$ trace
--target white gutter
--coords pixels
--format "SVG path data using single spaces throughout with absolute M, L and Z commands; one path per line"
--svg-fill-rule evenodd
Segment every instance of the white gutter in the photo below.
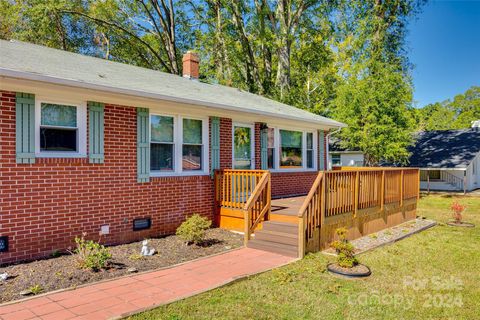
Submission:
M 328 133 L 326 136 L 326 146 L 327 164 L 327 170 L 331 169 L 329 168 L 328 168 L 330 163 L 329 146 L 329 139 L 332 134 L 339 132 L 342 128 L 343 127 L 339 127 L 339 128 L 333 131 Z M 346 128 L 346 125 L 345 126 Z
M 259 111 L 254 109 L 240 109 L 236 107 L 219 103 L 215 103 L 196 100 L 148 92 L 139 90 L 129 89 L 125 89 L 104 85 L 90 83 L 72 79 L 67 79 L 44 75 L 2 68 L 0 68 L 0 76 L 21 79 L 37 81 L 80 88 L 129 95 L 144 98 L 149 98 L 157 100 L 163 100 L 180 103 L 196 105 L 231 111 L 250 113 L 271 117 L 289 120 L 294 120 L 316 124 L 321 124 L 328 128 L 339 128 L 346 127 L 346 125 L 331 119 L 326 119 L 329 121 L 315 120 L 311 120 L 296 116 L 286 115 L 270 112 Z

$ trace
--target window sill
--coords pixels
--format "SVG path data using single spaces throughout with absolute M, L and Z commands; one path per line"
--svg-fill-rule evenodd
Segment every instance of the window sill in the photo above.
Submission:
M 200 172 L 192 172 L 186 171 L 188 172 L 179 172 L 181 173 L 175 172 L 150 172 L 150 177 L 154 178 L 157 177 L 179 177 L 198 176 L 207 176 L 211 175 L 207 172 L 202 171 Z
M 35 158 L 87 158 L 87 156 L 88 155 L 75 152 L 76 153 L 58 152 L 44 152 L 40 153 L 36 153 L 35 155 Z
M 289 169 L 267 169 L 272 173 L 287 173 L 304 172 L 316 172 L 319 170 L 315 169 L 311 169 L 299 168 L 297 169 L 291 168 Z

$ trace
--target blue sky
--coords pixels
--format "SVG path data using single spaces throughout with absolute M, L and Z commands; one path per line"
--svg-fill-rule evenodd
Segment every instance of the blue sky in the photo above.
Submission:
M 445 100 L 463 92 L 473 85 L 480 86 L 480 0 L 462 1 L 438 1 L 433 0 L 423 8 L 422 12 L 410 23 L 407 41 L 409 52 L 410 61 L 414 64 L 413 77 L 415 89 L 414 98 L 417 107 L 422 107 L 426 104 Z

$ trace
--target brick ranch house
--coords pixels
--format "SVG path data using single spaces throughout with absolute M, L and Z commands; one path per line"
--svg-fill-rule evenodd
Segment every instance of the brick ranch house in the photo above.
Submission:
M 117 244 L 173 233 L 185 217 L 195 212 L 214 220 L 214 187 L 211 173 L 216 169 L 270 169 L 272 179 L 272 198 L 308 193 L 318 172 L 326 167 L 325 146 L 328 132 L 343 127 L 342 123 L 238 89 L 198 82 L 199 59 L 194 53 L 184 55 L 184 78 L 169 74 L 17 41 L 0 41 L 0 178 L 1 188 L 0 237 L 1 241 L 0 264 L 42 257 L 71 246 L 74 238 L 84 232 L 96 240 L 101 230 L 106 243 Z

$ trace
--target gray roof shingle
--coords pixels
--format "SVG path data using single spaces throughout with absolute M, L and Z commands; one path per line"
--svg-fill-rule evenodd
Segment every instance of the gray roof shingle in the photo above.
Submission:
M 304 110 L 234 88 L 218 85 L 208 84 L 191 80 L 175 75 L 69 52 L 18 41 L 8 41 L 0 40 L 0 76 L 7 76 L 100 90 L 102 91 L 129 94 L 134 96 L 173 101 L 227 110 L 231 110 L 265 115 L 270 117 L 288 119 L 313 123 L 331 128 L 344 127 L 343 123 L 308 112 Z
M 454 168 L 465 169 L 480 151 L 480 130 L 466 129 L 462 130 L 430 131 L 417 133 L 416 142 L 409 150 L 411 154 L 409 165 L 410 167 L 429 168 Z

